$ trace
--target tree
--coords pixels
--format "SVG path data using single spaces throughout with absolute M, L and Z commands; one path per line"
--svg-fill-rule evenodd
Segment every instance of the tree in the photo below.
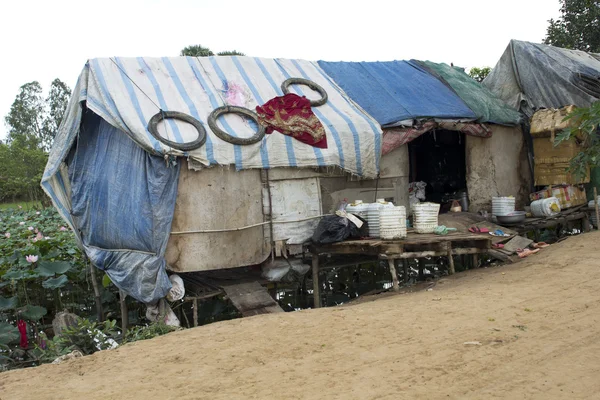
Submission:
M 8 115 L 5 117 L 5 121 L 9 128 L 7 139 L 8 143 L 18 139 L 21 144 L 31 148 L 37 148 L 42 144 L 44 134 L 43 129 L 45 113 L 45 105 L 42 96 L 42 88 L 38 81 L 34 81 L 22 85 L 12 105 Z
M 480 68 L 476 67 L 474 67 L 470 69 L 468 74 L 474 79 L 478 82 L 480 82 L 480 83 L 488 76 L 491 71 L 491 67 L 484 67 Z
M 245 56 L 245 54 L 244 53 L 234 50 L 232 51 L 226 51 L 218 52 L 217 55 L 220 56 Z
M 561 47 L 589 52 L 600 52 L 600 0 L 559 0 L 561 16 L 556 20 L 550 18 L 546 36 L 543 41 L 546 44 Z
M 190 45 L 181 50 L 180 55 L 181 56 L 199 57 L 203 57 L 214 56 L 214 54 L 209 48 L 201 46 L 202 45 Z
M 67 85 L 56 78 L 51 85 L 49 93 L 45 100 L 42 96 L 42 88 L 38 81 L 29 82 L 21 86 L 8 114 L 4 119 L 9 129 L 6 143 L 0 145 L 0 201 L 9 199 L 16 200 L 39 200 L 44 199 L 43 193 L 40 188 L 40 183 L 47 160 L 47 152 L 50 148 L 64 115 L 71 92 Z
M 57 78 L 51 83 L 51 85 L 49 93 L 46 99 L 47 113 L 43 126 L 43 147 L 47 150 L 49 149 L 59 128 L 66 110 L 71 94 L 70 88 L 63 82 Z
M 200 45 L 191 45 L 186 47 L 180 51 L 180 56 L 201 57 L 205 57 L 214 56 L 215 54 L 214 52 L 208 48 Z M 222 51 L 217 53 L 216 56 L 245 56 L 245 54 L 236 50 L 230 51 Z

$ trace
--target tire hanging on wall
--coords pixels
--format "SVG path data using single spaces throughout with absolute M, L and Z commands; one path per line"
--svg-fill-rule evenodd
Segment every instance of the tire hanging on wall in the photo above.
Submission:
M 212 111 L 208 118 L 208 125 L 215 135 L 224 141 L 232 144 L 241 145 L 248 145 L 256 143 L 262 140 L 265 135 L 265 128 L 259 122 L 257 114 L 250 110 L 245 108 L 234 106 L 223 106 Z M 223 115 L 228 113 L 233 113 L 245 116 L 255 121 L 258 127 L 257 131 L 252 137 L 244 138 L 234 137 L 220 128 L 217 124 L 217 119 L 222 115 Z
M 168 146 L 183 151 L 189 151 L 197 149 L 205 144 L 207 136 L 205 128 L 198 120 L 187 114 L 175 111 L 162 111 L 162 110 L 153 116 L 148 123 L 148 130 L 155 139 Z M 158 124 L 165 119 L 177 119 L 188 123 L 194 126 L 198 132 L 198 138 L 190 142 L 180 143 L 168 140 L 160 135 L 157 128 Z
M 317 100 L 311 100 L 310 103 L 312 107 L 316 107 L 320 106 L 324 104 L 328 101 L 328 97 L 327 93 L 324 88 L 312 81 L 306 79 L 300 78 L 289 78 L 282 83 L 281 88 L 284 94 L 289 94 L 289 86 L 293 84 L 299 84 L 307 86 L 313 90 L 318 92 L 321 96 L 321 98 Z

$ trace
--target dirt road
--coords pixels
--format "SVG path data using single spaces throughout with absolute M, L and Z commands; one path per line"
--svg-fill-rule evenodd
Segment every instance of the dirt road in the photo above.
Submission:
M 441 281 L 430 291 L 394 296 L 350 306 L 254 317 L 218 323 L 124 346 L 60 365 L 50 365 L 0 374 L 0 399 L 242 399 L 540 399 L 600 399 L 600 234 L 591 233 L 567 240 L 515 265 L 461 273 Z

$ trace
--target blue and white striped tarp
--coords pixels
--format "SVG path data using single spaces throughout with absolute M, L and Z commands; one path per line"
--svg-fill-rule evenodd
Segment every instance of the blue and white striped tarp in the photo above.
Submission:
M 379 124 L 356 105 L 325 73 L 316 63 L 298 60 L 270 59 L 232 56 L 228 57 L 103 58 L 90 60 L 81 75 L 75 95 L 82 101 L 87 101 L 87 107 L 111 124 L 126 133 L 143 148 L 150 152 L 180 156 L 188 156 L 204 165 L 234 165 L 238 170 L 256 168 L 338 166 L 348 172 L 363 177 L 371 178 L 377 175 L 380 155 L 381 131 Z M 317 149 L 276 132 L 265 136 L 262 142 L 247 146 L 233 145 L 218 138 L 210 131 L 207 122 L 208 116 L 215 108 L 226 105 L 227 88 L 232 87 L 241 88 L 243 106 L 252 110 L 274 97 L 282 95 L 281 83 L 291 77 L 302 77 L 316 82 L 326 90 L 329 98 L 327 104 L 312 109 L 326 128 L 328 149 Z M 148 121 L 161 110 L 166 111 L 179 111 L 193 116 L 205 126 L 208 136 L 205 146 L 186 154 L 163 144 L 150 135 L 147 129 Z M 186 142 L 194 139 L 198 134 L 191 125 L 170 119 L 166 124 L 160 124 L 164 136 L 173 141 Z M 223 128 L 231 134 L 250 136 L 253 131 L 246 120 L 236 115 L 228 115 L 221 119 Z M 305 86 L 293 86 L 292 91 L 310 98 L 317 95 Z M 78 128 L 77 124 L 64 126 L 59 135 L 72 138 Z M 80 117 L 80 108 L 73 104 L 68 111 L 67 120 L 77 121 Z M 52 161 L 61 162 L 53 156 L 66 150 L 55 145 L 52 150 Z M 56 143 L 62 143 L 64 138 L 58 137 Z

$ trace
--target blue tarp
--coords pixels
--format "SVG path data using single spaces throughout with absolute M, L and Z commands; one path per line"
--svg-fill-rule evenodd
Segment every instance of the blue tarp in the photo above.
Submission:
M 151 155 L 135 143 L 126 135 L 93 113 L 87 112 L 74 150 L 68 160 L 72 207 L 71 214 L 79 233 L 85 252 L 95 266 L 105 271 L 116 285 L 138 300 L 147 303 L 153 303 L 165 296 L 171 287 L 166 271 L 165 253 L 171 227 L 178 184 L 179 166 L 168 165 L 162 157 Z
M 319 65 L 350 97 L 383 126 L 389 126 L 401 121 L 420 118 L 460 119 L 465 120 L 476 119 L 476 115 L 461 99 L 453 90 L 426 71 L 405 61 L 375 62 L 332 62 L 318 61 Z

